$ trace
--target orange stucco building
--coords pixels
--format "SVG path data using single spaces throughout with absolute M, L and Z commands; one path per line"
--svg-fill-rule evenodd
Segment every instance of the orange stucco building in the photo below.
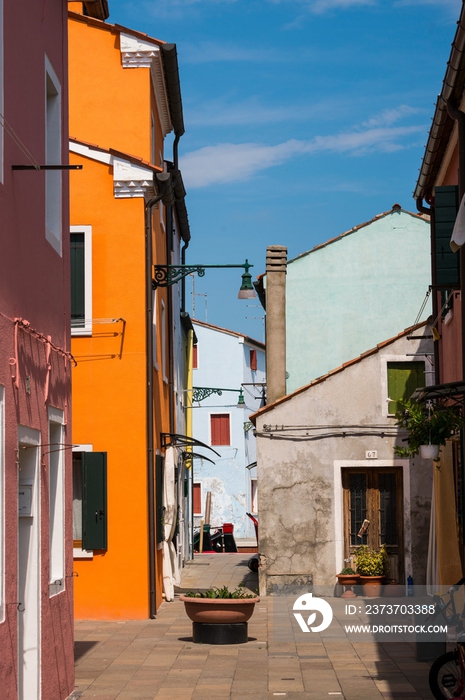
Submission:
M 69 64 L 70 162 L 83 168 L 72 172 L 70 182 L 72 313 L 72 352 L 78 363 L 73 375 L 73 434 L 75 614 L 76 618 L 101 619 L 146 618 L 154 615 L 162 599 L 162 507 L 157 489 L 157 455 L 163 455 L 162 433 L 173 432 L 172 332 L 169 319 L 174 297 L 170 288 L 152 290 L 153 264 L 169 264 L 182 243 L 187 244 L 189 237 L 187 220 L 179 227 L 176 214 L 185 195 L 176 162 L 165 164 L 164 137 L 173 129 L 178 141 L 184 130 L 175 46 L 82 13 L 82 2 L 69 3 Z

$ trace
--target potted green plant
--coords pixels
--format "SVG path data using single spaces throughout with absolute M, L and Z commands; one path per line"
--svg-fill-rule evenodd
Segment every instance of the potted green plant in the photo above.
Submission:
M 402 409 L 396 413 L 396 425 L 408 432 L 406 447 L 396 446 L 395 451 L 396 456 L 411 458 L 418 454 L 425 459 L 437 459 L 439 451 L 439 446 L 446 444 L 446 440 L 461 429 L 465 424 L 464 420 L 457 408 L 438 403 L 434 404 L 430 401 L 426 402 L 414 402 L 410 400 L 400 402 Z
M 191 591 L 179 597 L 184 604 L 186 613 L 193 623 L 193 636 L 194 642 L 215 644 L 230 644 L 247 642 L 247 623 L 254 611 L 255 604 L 261 599 L 240 586 L 232 592 L 224 585 L 222 588 L 211 588 L 205 591 Z
M 339 584 L 344 587 L 344 591 L 341 596 L 343 598 L 352 598 L 357 596 L 353 591 L 353 587 L 359 583 L 359 574 L 351 567 L 344 567 L 340 573 L 336 575 L 338 580 Z
M 377 597 L 381 595 L 381 590 L 384 579 L 389 570 L 389 562 L 385 546 L 383 543 L 378 551 L 370 549 L 367 545 L 360 545 L 357 549 L 355 555 L 356 570 L 360 577 L 360 583 L 362 583 L 364 595 L 368 597 Z

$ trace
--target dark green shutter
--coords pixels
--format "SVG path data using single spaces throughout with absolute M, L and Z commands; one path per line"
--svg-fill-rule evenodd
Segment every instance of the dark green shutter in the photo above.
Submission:
M 160 455 L 156 455 L 156 486 L 155 484 L 156 492 L 156 541 L 159 543 L 164 541 L 164 509 L 163 502 L 164 480 L 164 456 Z
M 425 386 L 425 379 L 424 362 L 411 362 L 388 362 L 387 366 L 388 376 L 388 397 L 393 400 L 389 401 L 388 413 L 393 414 L 400 410 L 399 400 L 405 401 L 410 398 L 416 388 Z
M 460 279 L 459 262 L 460 256 L 452 251 L 450 247 L 450 241 L 457 214 L 459 204 L 458 199 L 458 186 L 443 186 L 435 188 L 435 215 L 434 236 L 436 267 L 436 278 L 433 282 L 438 285 L 453 286 L 458 285 Z
M 72 324 L 74 327 L 84 325 L 85 315 L 85 262 L 84 239 L 84 233 L 71 233 L 70 259 L 71 269 L 71 314 Z
M 83 488 L 83 511 L 82 548 L 88 550 L 107 550 L 107 452 L 82 452 Z

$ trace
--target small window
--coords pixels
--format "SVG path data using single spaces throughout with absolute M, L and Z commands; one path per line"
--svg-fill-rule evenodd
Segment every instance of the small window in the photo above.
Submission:
M 424 362 L 407 361 L 405 362 L 387 362 L 388 384 L 388 396 L 389 400 L 388 407 L 388 414 L 394 414 L 401 408 L 399 402 L 409 400 L 416 388 L 425 386 L 425 367 Z
M 258 487 L 257 489 L 258 484 L 257 479 L 251 479 L 251 511 L 254 515 L 258 513 Z
M 201 483 L 193 483 L 193 515 L 202 515 L 202 492 Z
M 253 372 L 257 370 L 257 352 L 255 349 L 251 349 L 250 352 L 250 368 Z
M 230 418 L 229 414 L 211 414 L 211 445 L 230 445 Z
M 48 59 L 46 58 L 45 92 L 46 103 L 45 164 L 58 165 L 62 163 L 62 140 L 61 87 L 58 79 Z M 46 170 L 45 175 L 46 217 L 46 239 L 60 256 L 62 253 L 62 174 L 60 170 Z
M 193 347 L 193 369 L 197 369 L 198 367 L 198 347 L 199 346 L 195 345 Z
M 107 550 L 107 493 L 106 474 L 107 452 L 81 452 L 75 451 L 73 455 L 73 544 L 75 548 L 80 548 L 84 550 Z
M 90 335 L 92 331 L 92 250 L 91 245 L 92 239 L 90 226 L 72 226 L 70 236 L 70 260 L 71 300 L 71 330 L 73 335 Z

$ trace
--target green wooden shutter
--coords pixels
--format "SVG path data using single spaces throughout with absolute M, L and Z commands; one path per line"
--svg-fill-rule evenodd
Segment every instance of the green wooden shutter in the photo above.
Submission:
M 84 233 L 71 233 L 70 257 L 71 271 L 71 317 L 73 326 L 77 327 L 84 325 L 85 315 L 85 262 L 84 239 Z
M 156 490 L 155 499 L 156 497 L 156 541 L 159 543 L 164 541 L 164 509 L 163 502 L 164 480 L 164 456 L 156 454 L 156 473 L 155 478 L 156 482 L 155 486 Z
M 83 549 L 90 550 L 107 550 L 107 452 L 82 452 L 83 495 L 82 516 L 83 520 L 82 543 Z
M 424 362 L 388 362 L 387 366 L 388 378 L 388 396 L 391 400 L 388 407 L 388 414 L 394 414 L 401 408 L 399 404 L 400 400 L 408 400 L 414 392 L 416 388 L 425 386 L 425 377 Z
M 459 284 L 460 278 L 459 262 L 460 256 L 452 251 L 450 247 L 450 241 L 457 214 L 459 204 L 458 199 L 458 186 L 443 186 L 435 188 L 435 219 L 434 234 L 436 269 L 436 279 L 434 283 L 440 285 L 449 285 L 454 286 Z

